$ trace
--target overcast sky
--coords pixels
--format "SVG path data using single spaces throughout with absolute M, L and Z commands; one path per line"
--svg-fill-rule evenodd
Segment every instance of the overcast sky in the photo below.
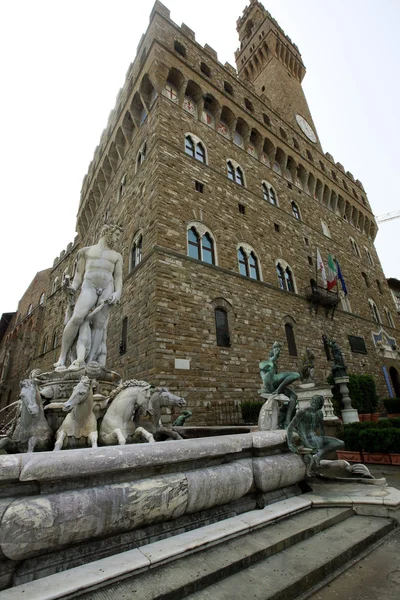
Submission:
M 1 276 L 0 313 L 16 310 L 18 301 L 37 271 L 48 267 L 73 238 L 82 182 L 130 63 L 134 59 L 141 34 L 146 30 L 153 0 L 1 0 L 0 5 L 0 58 L 2 90 L 0 96 L 1 140 L 0 160 L 1 178 Z M 375 215 L 400 210 L 396 176 L 400 135 L 398 99 L 400 54 L 398 36 L 400 1 L 393 0 L 265 0 L 265 6 L 300 49 L 307 71 L 303 84 L 323 148 L 364 184 Z M 238 46 L 236 23 L 246 4 L 246 0 L 204 0 L 200 3 L 177 0 L 165 0 L 174 21 L 180 25 L 183 21 L 196 32 L 196 40 L 203 45 L 207 43 L 216 50 L 220 61 L 234 64 L 234 52 Z M 400 238 L 399 219 L 381 224 L 376 243 L 386 276 L 400 278 L 398 248 L 392 241 Z

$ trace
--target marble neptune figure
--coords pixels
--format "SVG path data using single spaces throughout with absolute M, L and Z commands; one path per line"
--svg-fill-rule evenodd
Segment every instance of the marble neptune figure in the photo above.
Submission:
M 105 367 L 106 355 L 106 332 L 110 306 L 119 302 L 122 290 L 122 256 L 113 249 L 120 237 L 121 228 L 115 224 L 107 223 L 102 226 L 99 240 L 97 244 L 79 250 L 76 271 L 72 283 L 66 282 L 65 289 L 70 295 L 70 307 L 62 338 L 61 353 L 59 359 L 54 366 L 57 370 L 65 370 L 68 354 L 74 346 L 75 350 L 75 358 L 69 368 L 73 370 L 81 368 L 85 363 L 96 362 Z M 74 296 L 80 290 L 79 295 L 75 302 Z

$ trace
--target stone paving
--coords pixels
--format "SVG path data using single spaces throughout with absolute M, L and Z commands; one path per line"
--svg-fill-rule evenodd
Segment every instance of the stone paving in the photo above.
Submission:
M 398 600 L 400 596 L 400 528 L 393 533 L 384 542 L 362 559 L 354 562 L 352 566 L 318 591 L 309 596 L 309 600 Z M 376 478 L 385 477 L 389 486 L 400 490 L 400 467 L 394 466 L 377 466 L 371 466 L 370 470 Z

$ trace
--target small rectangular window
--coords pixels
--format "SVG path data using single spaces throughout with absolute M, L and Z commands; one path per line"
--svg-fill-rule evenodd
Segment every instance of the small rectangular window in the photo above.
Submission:
M 204 184 L 198 181 L 195 181 L 195 190 L 198 192 L 203 193 L 204 191 Z
M 309 245 L 309 239 L 306 237 L 304 237 L 304 241 L 306 246 L 308 247 Z
M 308 262 L 311 267 L 313 264 L 313 260 L 311 256 L 308 256 Z
M 274 223 L 274 229 L 276 232 L 280 232 L 280 225 L 276 223 Z
M 239 211 L 239 213 L 244 215 L 245 213 L 245 206 L 243 204 L 239 203 L 238 205 Z
M 352 352 L 366 354 L 367 352 L 364 338 L 359 336 L 353 336 L 349 335 L 349 341 Z

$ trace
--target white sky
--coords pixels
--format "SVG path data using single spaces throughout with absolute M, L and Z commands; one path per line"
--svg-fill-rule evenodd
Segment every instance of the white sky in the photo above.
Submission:
M 0 60 L 2 89 L 0 96 L 1 138 L 0 160 L 1 176 L 0 247 L 1 265 L 0 313 L 16 310 L 18 301 L 37 271 L 48 267 L 73 238 L 82 181 L 130 63 L 134 59 L 141 34 L 146 30 L 153 0 L 1 0 L 0 5 Z M 323 148 L 364 184 L 375 215 L 400 210 L 395 174 L 400 134 L 398 113 L 400 52 L 398 33 L 400 1 L 393 0 L 264 0 L 265 6 L 300 49 L 307 71 L 303 84 Z M 216 50 L 220 61 L 234 64 L 234 52 L 238 46 L 236 23 L 246 4 L 246 0 L 204 0 L 200 3 L 177 0 L 164 0 L 178 26 L 184 22 L 196 32 L 196 40 L 203 45 L 207 43 Z M 399 219 L 381 224 L 376 243 L 386 276 L 400 278 L 400 266 L 392 239 L 400 235 Z

